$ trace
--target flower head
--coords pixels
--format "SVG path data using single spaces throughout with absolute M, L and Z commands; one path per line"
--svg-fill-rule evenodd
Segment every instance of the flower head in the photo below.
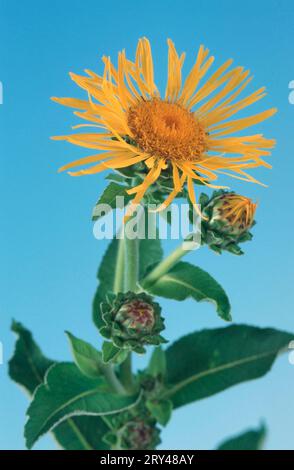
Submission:
M 249 230 L 253 226 L 255 213 L 257 205 L 251 199 L 233 192 L 219 191 L 215 191 L 211 198 L 203 194 L 200 197 L 201 208 L 205 217 L 202 221 L 202 239 L 203 243 L 207 243 L 214 251 L 220 252 L 224 249 L 236 254 L 241 254 L 243 253 L 237 243 L 251 240 L 252 236 Z
M 150 344 L 158 345 L 166 341 L 158 334 L 164 329 L 164 322 L 160 315 L 161 311 L 159 304 L 153 301 L 152 297 L 144 293 L 136 294 L 129 292 L 124 294 L 120 293 L 109 303 L 104 302 L 101 306 L 102 316 L 104 324 L 100 331 L 105 338 L 111 339 L 116 347 L 123 349 L 128 349 L 140 353 L 146 352 L 143 345 Z
M 248 117 L 230 120 L 235 114 L 264 97 L 265 88 L 261 88 L 243 98 L 238 97 L 252 79 L 243 67 L 230 68 L 233 60 L 228 60 L 203 82 L 204 77 L 214 62 L 214 57 L 209 55 L 209 50 L 200 46 L 195 63 L 187 77 L 182 84 L 182 70 L 185 54 L 179 56 L 172 41 L 168 40 L 168 76 L 165 94 L 161 97 L 155 84 L 152 55 L 149 41 L 144 38 L 139 40 L 135 60 L 128 60 L 124 51 L 119 53 L 117 68 L 112 63 L 109 57 L 103 57 L 104 73 L 102 77 L 87 70 L 87 76 L 71 74 L 71 78 L 88 93 L 88 100 L 69 98 L 52 98 L 57 102 L 77 109 L 76 115 L 85 120 L 85 124 L 76 127 L 88 126 L 93 128 L 92 132 L 74 134 L 54 138 L 66 140 L 71 143 L 94 150 L 95 154 L 67 164 L 60 171 L 83 167 L 77 171 L 68 171 L 72 176 L 91 175 L 108 169 L 121 170 L 143 163 L 144 169 L 140 183 L 127 190 L 133 197 L 133 206 L 141 201 L 150 187 L 162 177 L 170 176 L 173 185 L 160 209 L 165 208 L 182 190 L 186 183 L 191 203 L 196 204 L 194 182 L 217 188 L 213 182 L 223 174 L 246 181 L 259 183 L 246 170 L 260 166 L 271 167 L 262 158 L 268 156 L 275 142 L 258 134 L 243 136 L 235 134 L 270 117 L 277 111 L 273 108 Z

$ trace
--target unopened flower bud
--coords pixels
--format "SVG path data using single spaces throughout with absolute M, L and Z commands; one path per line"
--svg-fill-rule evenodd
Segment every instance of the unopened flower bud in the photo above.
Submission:
M 164 329 L 164 324 L 159 304 L 153 301 L 152 297 L 144 293 L 137 294 L 130 292 L 126 293 L 120 293 L 114 298 L 112 302 L 101 304 L 102 316 L 105 325 L 100 330 L 102 335 L 108 339 L 112 340 L 115 346 L 122 349 L 128 349 L 142 354 L 146 351 L 143 346 L 149 344 L 158 345 L 166 341 L 158 334 Z
M 140 410 L 137 415 L 133 415 L 130 413 L 123 413 L 118 416 L 118 418 L 112 420 L 112 429 L 103 437 L 103 441 L 109 445 L 112 449 L 129 450 L 149 450 L 154 449 L 161 443 L 160 434 L 160 430 L 156 425 L 156 420 L 150 416 L 150 414 L 145 408 Z
M 200 201 L 202 212 L 205 218 L 202 222 L 202 243 L 205 243 L 215 251 L 221 253 L 222 250 L 226 250 L 236 254 L 243 254 L 238 244 L 252 239 L 252 235 L 249 231 L 254 224 L 254 217 L 257 205 L 250 199 L 232 192 L 220 191 L 215 191 L 210 199 L 205 195 L 201 196 Z
M 135 450 L 146 450 L 154 448 L 154 441 L 158 439 L 159 431 L 156 427 L 143 421 L 139 419 L 138 420 L 129 422 L 125 427 L 122 437 L 122 441 L 125 448 Z

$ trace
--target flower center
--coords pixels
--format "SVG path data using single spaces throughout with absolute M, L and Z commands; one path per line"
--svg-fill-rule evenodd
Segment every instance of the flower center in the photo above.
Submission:
M 142 101 L 128 110 L 128 125 L 138 146 L 144 151 L 153 156 L 158 156 L 166 159 L 188 161 L 198 161 L 206 150 L 206 133 L 204 128 L 197 120 L 193 114 L 177 103 L 171 103 L 155 98 L 149 101 Z

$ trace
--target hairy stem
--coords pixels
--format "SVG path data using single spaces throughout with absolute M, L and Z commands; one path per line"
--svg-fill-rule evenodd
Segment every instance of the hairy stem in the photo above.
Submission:
M 139 274 L 139 238 L 130 239 L 125 236 L 125 264 L 126 268 L 125 285 L 125 291 L 130 291 L 135 292 L 139 289 L 137 285 Z M 120 374 L 121 380 L 125 388 L 129 391 L 133 391 L 134 387 L 133 377 L 132 370 L 132 354 L 131 351 L 125 361 L 121 365 L 120 370 Z
M 125 240 L 123 239 L 119 239 L 118 246 L 117 260 L 115 268 L 115 272 L 113 288 L 113 292 L 116 294 L 119 292 L 123 292 L 124 290 L 125 272 Z
M 113 288 L 114 293 L 116 294 L 124 291 L 125 277 L 125 241 L 122 237 L 119 241 L 118 247 L 117 260 L 115 268 L 115 272 Z M 112 364 L 106 364 L 103 368 L 103 373 L 107 381 L 112 389 L 116 392 L 120 394 L 127 394 L 127 390 L 118 378 L 115 372 Z
M 121 364 L 120 371 L 121 380 L 125 389 L 131 392 L 134 388 L 132 370 L 132 353 L 130 352 L 124 362 Z
M 108 383 L 113 390 L 114 391 L 118 393 L 123 395 L 127 394 L 127 392 L 125 388 L 117 377 L 114 370 L 112 365 L 111 364 L 107 364 L 103 369 L 103 373 Z
M 139 270 L 139 242 L 138 238 L 132 239 L 125 238 L 125 251 L 126 267 L 125 290 L 135 292 L 137 291 L 137 286 Z

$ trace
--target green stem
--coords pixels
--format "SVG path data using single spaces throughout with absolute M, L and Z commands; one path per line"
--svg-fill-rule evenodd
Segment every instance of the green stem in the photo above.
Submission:
M 118 243 L 118 247 L 117 260 L 115 268 L 115 272 L 113 288 L 113 291 L 116 295 L 118 292 L 122 292 L 124 291 L 125 269 L 124 270 L 125 264 L 125 245 L 124 240 L 125 239 L 121 238 Z
M 125 258 L 126 264 L 125 291 L 130 291 L 135 292 L 139 289 L 137 285 L 139 274 L 139 238 L 130 239 L 125 236 Z M 130 392 L 134 390 L 134 384 L 132 370 L 132 353 L 130 352 L 127 357 L 125 361 L 121 365 L 120 370 L 120 374 L 121 380 L 125 388 Z
M 187 249 L 187 241 L 182 243 L 172 252 L 155 267 L 146 277 L 141 283 L 142 287 L 145 288 L 150 286 L 153 284 L 164 275 L 171 270 L 172 267 L 183 257 L 192 250 L 193 242 L 191 242 L 191 249 Z
M 117 259 L 115 268 L 115 272 L 113 288 L 114 293 L 122 292 L 124 291 L 125 271 L 125 247 L 124 238 L 119 239 L 118 248 Z M 120 394 L 127 394 L 127 391 L 116 375 L 114 368 L 112 364 L 106 364 L 103 368 L 103 373 L 107 381 L 112 389 L 116 392 Z
M 132 239 L 125 238 L 126 270 L 125 286 L 125 290 L 135 292 L 137 291 L 137 285 L 139 273 L 139 242 L 138 238 Z
M 130 352 L 124 362 L 121 364 L 120 371 L 121 380 L 125 389 L 131 392 L 134 388 L 133 378 L 132 369 L 132 353 Z
M 120 394 L 126 395 L 127 393 L 126 389 L 125 388 L 117 377 L 111 364 L 107 364 L 103 369 L 103 373 L 108 383 L 114 391 Z

